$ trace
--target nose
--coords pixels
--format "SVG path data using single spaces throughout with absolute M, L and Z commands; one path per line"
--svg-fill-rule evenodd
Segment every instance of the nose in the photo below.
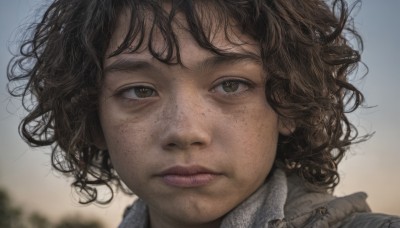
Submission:
M 211 137 L 210 120 L 206 117 L 208 117 L 205 112 L 206 108 L 204 104 L 198 96 L 194 95 L 186 95 L 172 100 L 165 109 L 164 116 L 161 141 L 163 149 L 169 151 L 178 150 L 187 151 L 195 149 L 201 149 L 207 147 L 211 142 Z

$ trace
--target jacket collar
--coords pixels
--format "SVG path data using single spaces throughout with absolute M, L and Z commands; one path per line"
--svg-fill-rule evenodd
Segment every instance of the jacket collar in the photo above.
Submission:
M 268 227 L 268 221 L 282 220 L 284 217 L 284 206 L 286 199 L 288 190 L 286 177 L 283 171 L 277 169 L 273 171 L 272 175 L 268 179 L 259 189 L 248 198 L 226 215 L 221 224 L 221 228 L 228 228 L 235 227 L 248 228 L 255 227 L 253 228 Z M 144 201 L 138 198 L 131 207 L 126 212 L 123 220 L 119 227 L 122 228 L 132 227 L 139 228 L 148 228 L 148 212 L 147 207 Z

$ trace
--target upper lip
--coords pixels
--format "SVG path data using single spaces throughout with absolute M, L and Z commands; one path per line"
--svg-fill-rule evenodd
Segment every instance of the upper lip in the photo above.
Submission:
M 201 174 L 215 174 L 215 175 L 219 174 L 219 173 L 209 169 L 202 166 L 197 165 L 187 166 L 183 166 L 177 165 L 179 166 L 173 166 L 164 170 L 158 174 L 160 175 L 158 176 L 175 175 L 188 176 L 192 175 Z

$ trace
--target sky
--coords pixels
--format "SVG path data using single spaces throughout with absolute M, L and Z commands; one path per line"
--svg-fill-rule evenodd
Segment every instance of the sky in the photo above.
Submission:
M 400 1 L 396 0 L 364 0 L 361 9 L 355 11 L 355 24 L 363 37 L 365 48 L 361 58 L 369 68 L 369 72 L 365 79 L 354 82 L 357 86 L 366 96 L 366 105 L 370 107 L 358 111 L 350 115 L 350 119 L 358 126 L 362 133 L 368 133 L 375 132 L 374 136 L 368 141 L 353 147 L 340 165 L 341 182 L 334 193 L 339 196 L 350 194 L 359 191 L 365 191 L 369 195 L 368 201 L 373 211 L 400 215 L 400 153 L 397 142 L 400 138 L 400 88 L 400 45 L 399 41 L 400 33 Z M 7 91 L 6 67 L 11 57 L 9 50 L 15 47 L 20 26 L 29 22 L 36 17 L 37 9 L 47 1 L 31 0 L 0 0 L 0 142 L 1 148 L 0 157 L 0 187 L 7 189 L 16 202 L 27 211 L 36 210 L 55 219 L 63 215 L 71 215 L 78 214 L 97 217 L 110 226 L 115 227 L 121 219 L 123 209 L 133 201 L 132 197 L 125 197 L 121 192 L 109 206 L 82 206 L 77 203 L 77 198 L 69 186 L 71 181 L 53 171 L 50 164 L 49 148 L 29 148 L 20 138 L 17 131 L 18 124 L 24 113 L 20 104 L 19 100 L 11 98 Z M 365 69 L 360 68 L 359 75 L 365 74 Z

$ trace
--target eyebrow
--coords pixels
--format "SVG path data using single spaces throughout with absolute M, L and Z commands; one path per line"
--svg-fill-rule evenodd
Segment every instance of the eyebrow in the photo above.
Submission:
M 109 65 L 104 68 L 104 73 L 116 71 L 138 71 L 140 70 L 154 68 L 154 66 L 148 62 L 144 60 L 139 60 L 127 58 L 122 58 L 118 59 Z
M 206 69 L 213 68 L 218 66 L 225 65 L 234 64 L 240 62 L 249 62 L 254 63 L 260 65 L 262 64 L 261 59 L 260 57 L 255 54 L 251 53 L 227 53 L 229 54 L 221 55 L 215 55 L 206 59 L 201 62 L 194 68 L 199 69 Z
M 214 55 L 205 59 L 194 66 L 194 70 L 203 70 L 213 68 L 218 66 L 225 65 L 234 64 L 238 62 L 251 62 L 260 65 L 262 64 L 260 57 L 255 54 L 251 53 L 229 53 L 224 55 Z M 141 60 L 130 58 L 120 58 L 104 68 L 104 73 L 116 71 L 124 71 L 133 72 L 143 70 L 157 69 L 153 64 L 146 60 Z

